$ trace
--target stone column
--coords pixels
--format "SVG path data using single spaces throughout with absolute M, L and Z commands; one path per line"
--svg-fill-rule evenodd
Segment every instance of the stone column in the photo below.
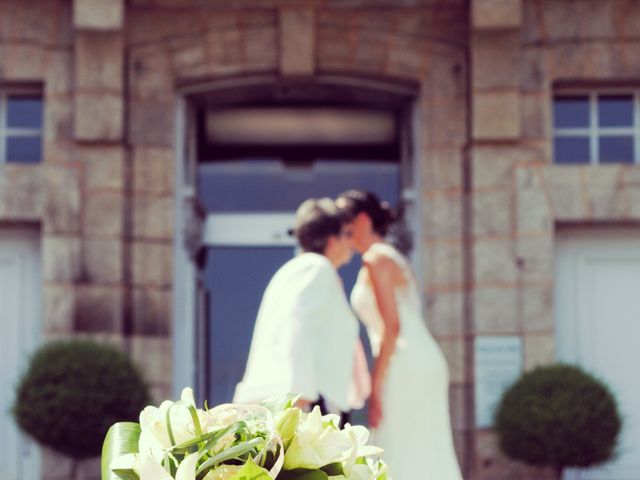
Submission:
M 75 329 L 79 331 L 113 334 L 117 339 L 122 331 L 125 294 L 124 269 L 125 247 L 124 236 L 126 201 L 125 151 L 123 130 L 124 124 L 124 0 L 75 0 L 73 4 L 74 53 L 73 74 L 75 85 L 74 96 L 73 133 L 76 144 L 76 154 L 82 167 L 81 191 L 83 204 L 81 273 L 76 290 Z

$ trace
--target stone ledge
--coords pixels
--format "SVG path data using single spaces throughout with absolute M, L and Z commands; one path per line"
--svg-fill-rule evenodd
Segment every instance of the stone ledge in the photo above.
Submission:
M 515 140 L 519 138 L 521 134 L 520 96 L 519 91 L 509 90 L 498 92 L 476 92 L 473 96 L 473 136 L 475 140 L 485 141 L 500 140 Z

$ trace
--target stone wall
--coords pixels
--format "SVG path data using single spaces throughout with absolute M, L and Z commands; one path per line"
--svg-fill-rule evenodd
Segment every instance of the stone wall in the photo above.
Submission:
M 0 0 L 0 81 L 4 84 L 36 83 L 42 85 L 45 106 L 44 157 L 41 165 L 0 165 L 0 225 L 21 222 L 37 223 L 42 231 L 44 330 L 46 336 L 90 335 L 125 347 L 145 372 L 157 400 L 172 395 L 172 297 L 175 218 L 175 166 L 177 92 L 185 85 L 264 74 L 310 80 L 324 73 L 418 84 L 415 126 L 420 189 L 424 296 L 429 327 L 442 347 L 450 367 L 452 418 L 457 451 L 470 479 L 542 479 L 550 473 L 510 463 L 499 452 L 492 431 L 475 431 L 469 401 L 473 390 L 473 335 L 510 334 L 523 337 L 525 368 L 554 361 L 554 235 L 558 224 L 632 223 L 640 221 L 640 168 L 636 166 L 554 166 L 551 162 L 551 110 L 554 85 L 558 82 L 636 80 L 640 73 L 640 6 L 633 0 L 408 0 L 313 0 L 293 2 L 278 0 L 203 1 L 199 0 Z M 68 479 L 69 465 L 46 453 L 45 479 Z M 95 476 L 94 462 L 84 468 Z
M 552 164 L 552 125 L 551 112 L 554 85 L 561 83 L 578 85 L 587 81 L 599 87 L 639 78 L 640 66 L 637 58 L 640 45 L 640 8 L 637 2 L 584 0 L 569 2 L 549 0 L 538 1 L 476 0 L 474 4 L 473 65 L 474 143 L 472 157 L 473 166 L 474 296 L 473 320 L 476 334 L 513 334 L 523 337 L 524 363 L 526 370 L 555 360 L 554 305 L 554 241 L 556 228 L 565 224 L 589 225 L 604 222 L 632 224 L 640 220 L 639 185 L 640 167 L 616 165 L 586 166 L 558 166 Z M 494 435 L 488 431 L 477 433 L 477 478 L 505 479 L 520 478 L 541 478 L 542 473 L 524 469 L 505 460 L 499 453 Z

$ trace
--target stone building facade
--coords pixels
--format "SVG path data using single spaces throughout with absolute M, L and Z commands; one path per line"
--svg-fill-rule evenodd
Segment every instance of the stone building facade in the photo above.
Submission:
M 190 212 L 186 136 L 193 91 L 233 90 L 246 79 L 259 78 L 265 85 L 292 82 L 300 89 L 336 78 L 367 82 L 367 89 L 399 87 L 410 111 L 411 159 L 417 173 L 413 193 L 420 228 L 417 242 L 428 323 L 450 365 L 452 419 L 458 455 L 468 479 L 551 479 L 550 473 L 509 462 L 500 453 L 491 429 L 476 427 L 474 404 L 474 338 L 482 335 L 515 337 L 521 341 L 524 369 L 552 362 L 557 356 L 556 239 L 577 227 L 607 227 L 632 231 L 640 220 L 640 161 L 625 163 L 571 165 L 554 162 L 554 100 L 559 93 L 622 89 L 637 97 L 640 77 L 640 3 L 632 0 L 243 0 L 0 0 L 0 93 L 27 88 L 41 96 L 43 108 L 42 157 L 38 163 L 26 165 L 8 161 L 0 165 L 0 229 L 31 228 L 38 240 L 41 271 L 42 339 L 85 333 L 123 346 L 142 367 L 157 399 L 173 395 L 183 337 L 193 333 L 192 321 L 181 307 L 192 292 L 177 289 L 193 261 L 185 237 Z M 42 479 L 67 479 L 65 463 L 46 452 Z

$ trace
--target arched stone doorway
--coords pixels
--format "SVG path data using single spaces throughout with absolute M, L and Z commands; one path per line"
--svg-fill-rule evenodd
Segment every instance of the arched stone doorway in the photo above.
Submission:
M 182 181 L 182 209 L 179 220 L 186 228 L 177 232 L 184 245 L 191 231 L 191 247 L 186 250 L 175 284 L 183 286 L 175 299 L 185 318 L 193 319 L 177 348 L 193 362 L 184 371 L 193 373 L 194 382 L 185 377 L 184 383 L 195 383 L 199 395 L 214 404 L 230 401 L 235 387 L 243 372 L 256 313 L 264 288 L 274 271 L 294 254 L 294 241 L 286 233 L 298 204 L 307 197 L 334 196 L 349 188 L 369 189 L 394 204 L 404 201 L 414 237 L 419 238 L 419 218 L 414 203 L 416 172 L 412 154 L 415 138 L 410 134 L 417 86 L 409 83 L 391 83 L 334 76 L 307 81 L 285 82 L 263 76 L 243 79 L 244 85 L 230 88 L 226 82 L 185 89 L 183 116 L 184 156 L 178 178 Z M 358 258 L 342 270 L 345 286 L 349 291 L 360 265 Z M 413 256 L 419 258 L 419 248 Z

